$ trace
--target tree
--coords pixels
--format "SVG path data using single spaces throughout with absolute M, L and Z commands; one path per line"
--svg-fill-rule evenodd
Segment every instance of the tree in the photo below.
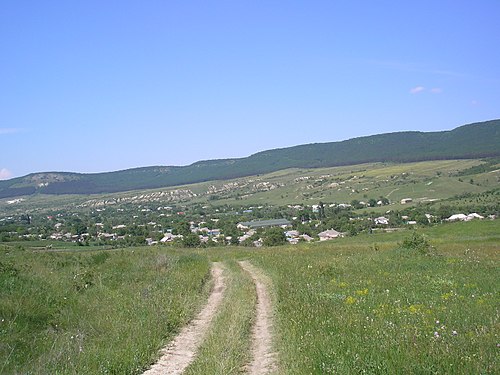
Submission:
M 325 211 L 324 204 L 321 200 L 319 203 L 319 216 L 320 220 L 324 218 L 325 218 Z
M 80 235 L 86 232 L 87 230 L 87 226 L 79 219 L 75 219 L 75 220 L 71 228 L 71 233 L 78 235 Z
M 191 235 L 190 224 L 186 221 L 180 221 L 174 225 L 173 232 L 175 234 L 186 236 L 188 236 L 190 233 Z
M 275 246 L 282 245 L 287 243 L 286 237 L 281 227 L 274 227 L 269 229 L 264 233 L 263 244 L 266 246 Z
M 182 240 L 183 246 L 191 248 L 198 247 L 202 244 L 201 243 L 199 236 L 193 233 L 191 233 L 189 234 L 184 236 Z
M 239 239 L 237 235 L 232 235 L 231 237 L 230 244 L 236 246 L 240 245 L 239 244 Z
M 382 205 L 386 205 L 390 204 L 390 202 L 388 198 L 386 197 L 380 196 L 379 200 L 382 202 Z
M 363 208 L 363 205 L 361 205 L 360 201 L 356 199 L 353 199 L 350 203 L 353 208 L 355 209 L 359 209 Z
M 20 222 L 26 224 L 26 225 L 30 225 L 31 223 L 31 216 L 30 218 L 29 214 L 22 214 L 20 217 Z
M 447 205 L 442 205 L 438 208 L 437 213 L 438 217 L 441 219 L 445 219 L 452 215 L 453 211 L 451 207 Z
M 421 225 L 429 225 L 429 222 L 425 214 L 419 212 L 415 214 L 414 218 L 417 223 Z

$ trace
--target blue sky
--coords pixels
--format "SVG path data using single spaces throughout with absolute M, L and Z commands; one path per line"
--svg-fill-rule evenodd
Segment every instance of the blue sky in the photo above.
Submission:
M 2 1 L 0 8 L 0 178 L 4 179 L 42 171 L 98 172 L 153 165 L 185 165 L 199 160 L 247 156 L 258 151 L 307 143 L 338 141 L 364 135 L 406 130 L 434 131 L 448 130 L 467 123 L 500 118 L 500 22 L 500 1 L 256 1 L 22 1 Z

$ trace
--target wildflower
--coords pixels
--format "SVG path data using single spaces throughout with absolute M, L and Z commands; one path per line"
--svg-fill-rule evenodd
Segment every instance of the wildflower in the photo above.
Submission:
M 440 321 L 438 320 L 435 321 L 436 324 L 440 324 Z
M 367 295 L 368 293 L 368 289 L 366 288 L 362 290 L 357 290 L 355 293 L 358 295 L 362 296 L 363 295 Z
M 357 301 L 357 299 L 351 296 L 349 296 L 345 299 L 345 303 L 349 305 L 355 304 Z
M 410 305 L 408 309 L 410 313 L 414 314 L 419 312 L 420 311 L 422 306 L 417 304 L 418 305 Z
M 453 336 L 456 336 L 458 334 L 456 330 L 453 330 L 452 333 Z
M 452 290 L 451 292 L 445 293 L 440 297 L 444 300 L 447 300 L 451 298 L 454 294 Z
M 440 336 L 438 332 L 436 330 L 434 333 L 434 337 L 437 338 L 441 337 Z

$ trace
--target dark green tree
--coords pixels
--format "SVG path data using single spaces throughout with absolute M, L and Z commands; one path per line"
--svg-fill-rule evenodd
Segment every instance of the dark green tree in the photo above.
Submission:
M 198 235 L 193 233 L 189 233 L 189 234 L 184 236 L 182 240 L 183 246 L 190 248 L 200 247 L 201 243 L 200 239 Z
M 321 200 L 319 203 L 319 218 L 320 220 L 325 218 L 325 211 L 324 204 Z
M 190 224 L 186 221 L 181 221 L 176 223 L 175 222 L 173 229 L 173 233 L 179 235 L 187 236 L 187 235 L 191 234 L 190 228 Z
M 355 209 L 359 209 L 363 208 L 363 205 L 361 205 L 359 200 L 355 199 L 353 199 L 350 203 L 353 208 Z
M 284 233 L 282 228 L 278 227 L 274 227 L 269 229 L 264 233 L 263 240 L 263 244 L 266 246 L 275 246 L 282 245 L 287 243 L 286 237 Z
M 388 198 L 382 196 L 381 195 L 379 199 L 382 203 L 382 205 L 386 205 L 390 204 L 390 202 Z

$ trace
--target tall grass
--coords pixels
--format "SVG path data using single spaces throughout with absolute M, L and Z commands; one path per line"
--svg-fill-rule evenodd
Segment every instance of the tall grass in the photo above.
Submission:
M 139 373 L 156 358 L 159 349 L 193 316 L 208 294 L 209 260 L 224 262 L 228 272 L 228 288 L 225 300 L 213 327 L 189 373 L 238 373 L 248 359 L 249 334 L 254 312 L 255 291 L 249 277 L 236 266 L 234 259 L 248 259 L 270 277 L 275 311 L 275 341 L 279 354 L 280 374 L 418 373 L 423 374 L 448 373 L 460 374 L 499 373 L 498 346 L 500 291 L 499 243 L 500 221 L 449 224 L 426 229 L 414 236 L 410 230 L 387 234 L 380 233 L 319 243 L 268 249 L 214 248 L 207 250 L 162 250 L 147 248 L 101 252 L 36 253 L 0 246 L 0 373 L 61 374 Z M 421 244 L 436 247 L 429 251 L 420 251 Z
M 166 253 L 152 249 L 141 249 L 88 253 L 35 253 L 3 247 L 0 256 L 1 267 L 0 284 L 0 373 L 58 374 L 138 373 L 154 360 L 160 347 L 165 344 L 174 333 L 192 317 L 207 292 L 204 287 L 209 276 L 209 265 L 205 257 L 177 252 Z
M 277 294 L 278 339 L 283 373 L 289 374 L 362 373 L 421 373 L 425 374 L 442 373 L 494 373 L 500 370 L 497 362 L 499 322 L 499 287 L 500 271 L 497 260 L 498 244 L 476 242 L 459 249 L 455 244 L 468 233 L 457 230 L 450 249 L 446 242 L 441 242 L 438 249 L 430 253 L 402 247 L 394 242 L 391 249 L 376 251 L 359 242 L 348 249 L 333 242 L 319 244 L 314 248 L 287 248 L 272 252 L 260 251 L 255 260 L 273 279 Z M 450 231 L 462 228 L 449 226 Z

